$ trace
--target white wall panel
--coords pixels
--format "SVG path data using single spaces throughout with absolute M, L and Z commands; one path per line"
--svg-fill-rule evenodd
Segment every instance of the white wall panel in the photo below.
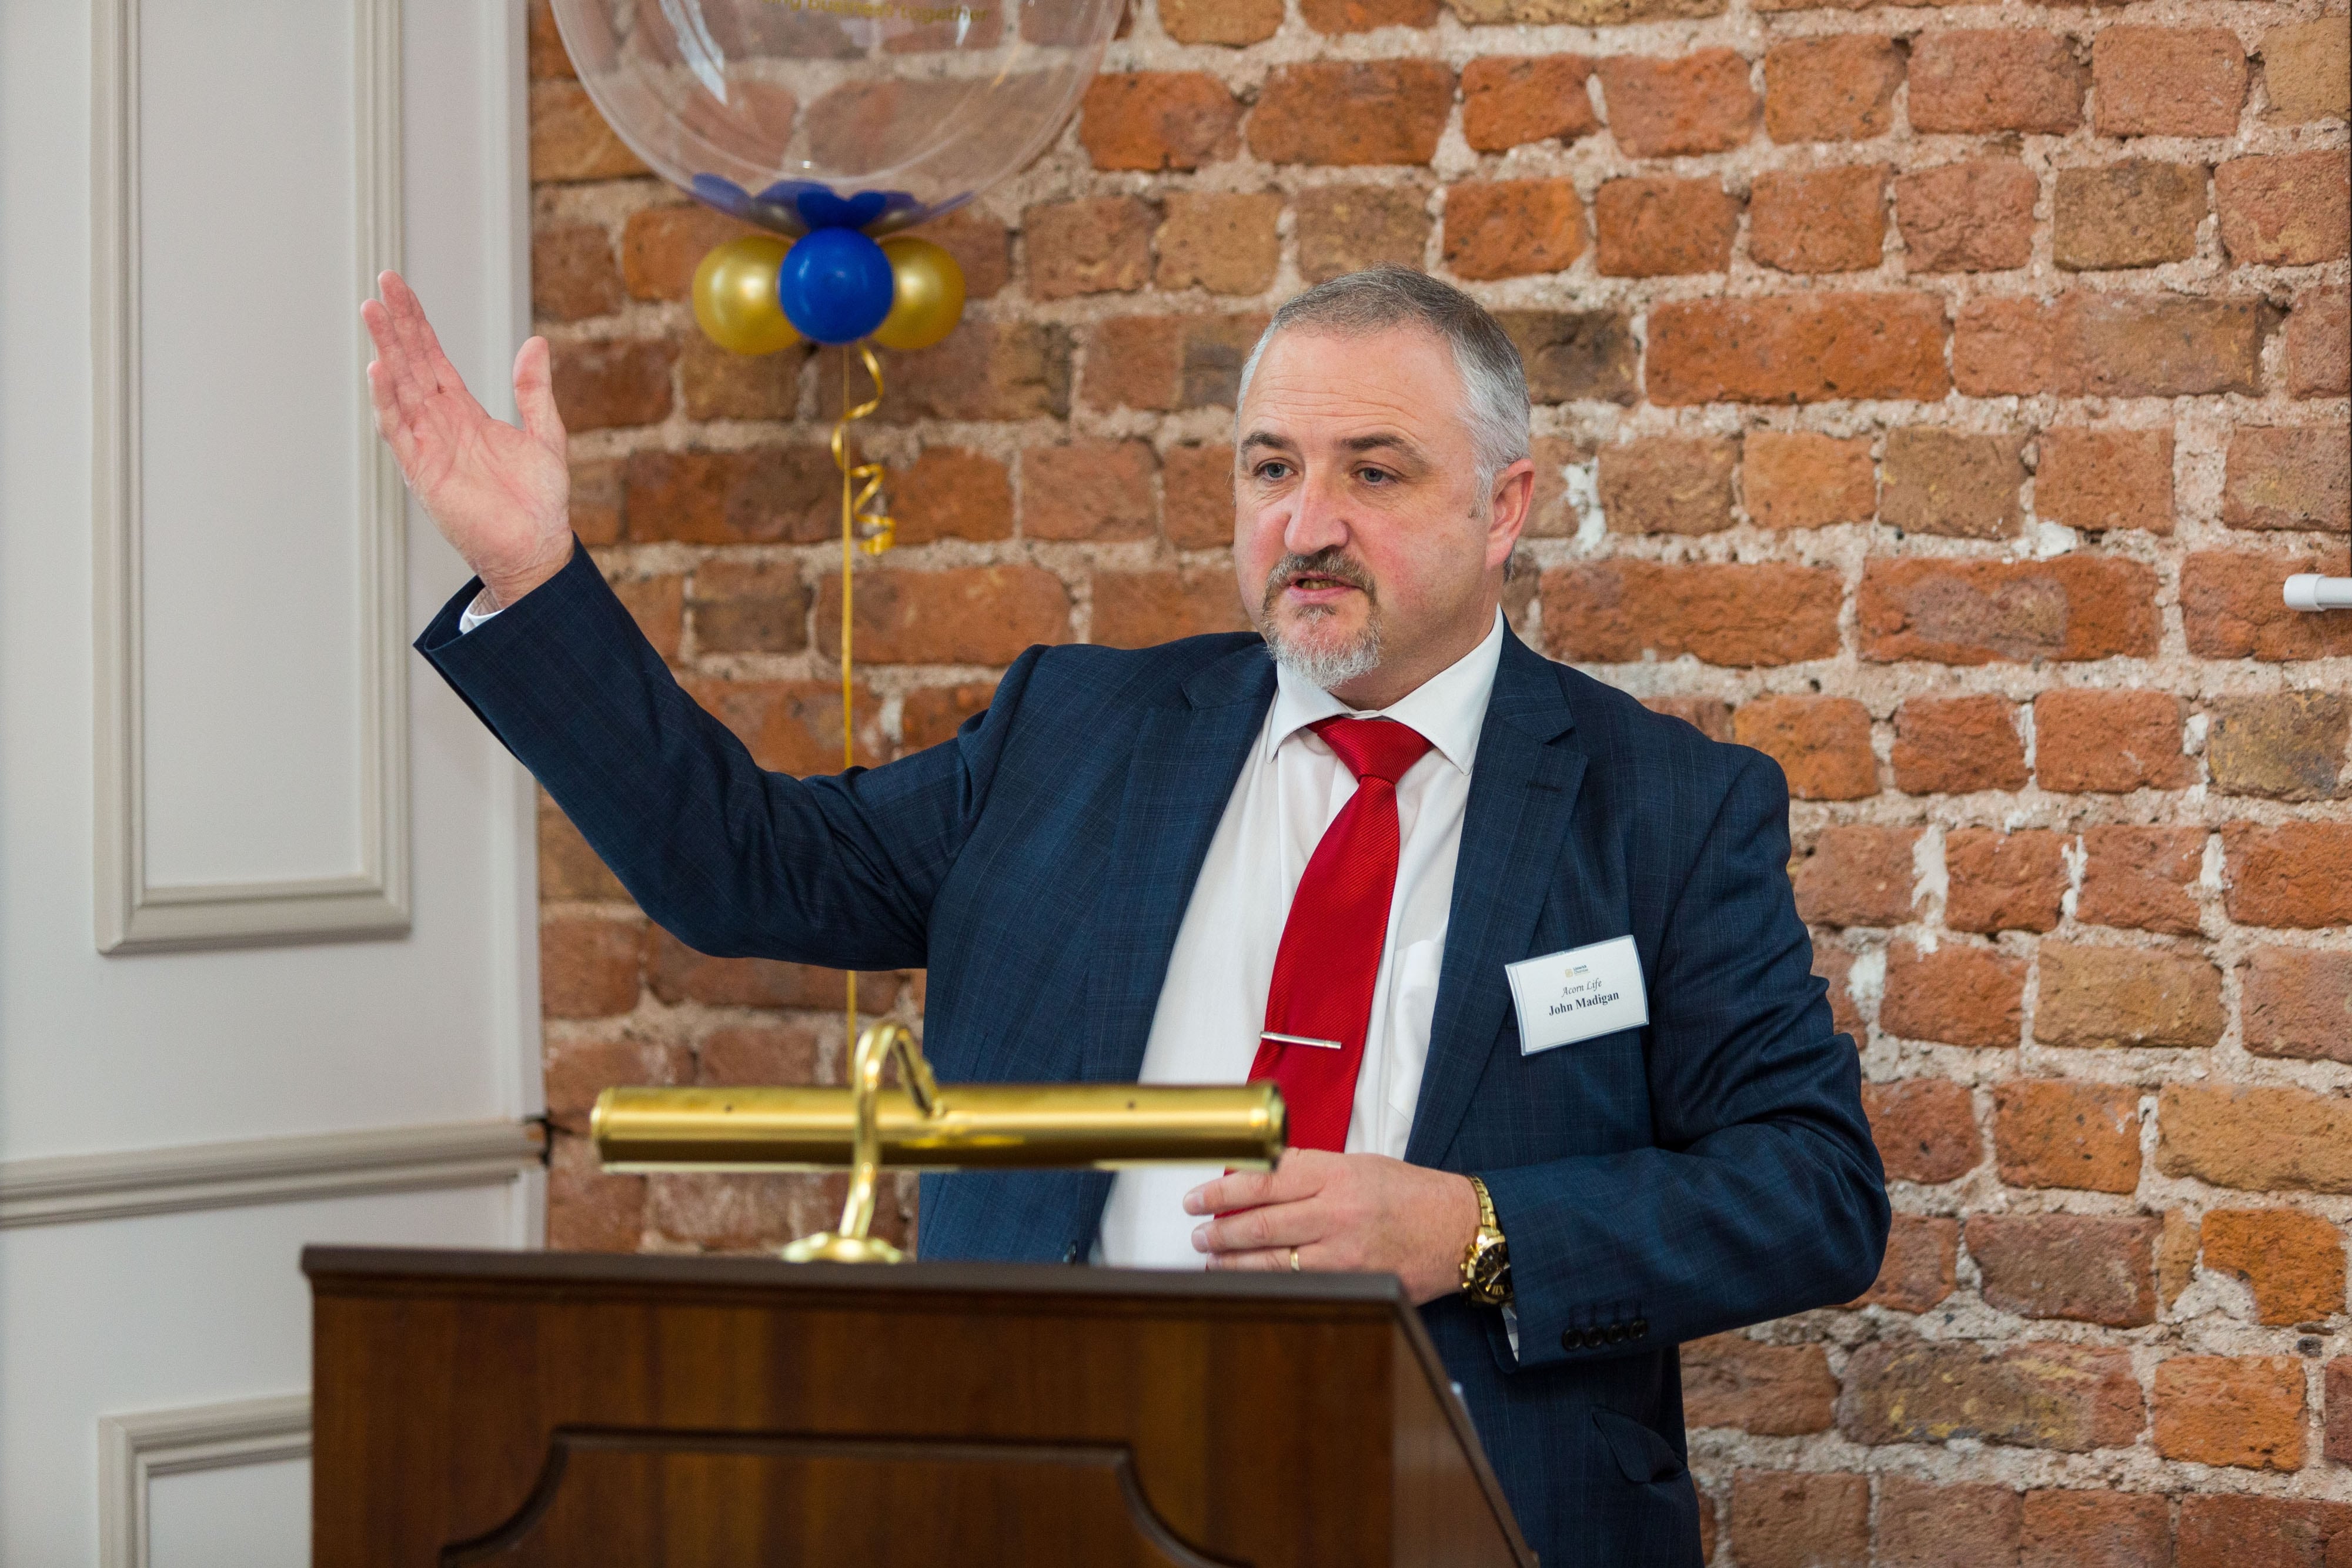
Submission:
M 280 1460 L 268 1463 L 199 1470 L 161 1477 L 151 1485 L 147 1568 L 305 1568 L 310 1561 L 310 1466 L 308 1460 Z

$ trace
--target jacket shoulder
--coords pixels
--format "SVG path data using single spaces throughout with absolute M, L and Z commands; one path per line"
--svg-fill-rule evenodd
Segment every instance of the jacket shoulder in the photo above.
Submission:
M 1196 676 L 1242 653 L 1263 653 L 1264 642 L 1255 632 L 1204 634 L 1138 649 L 1123 649 L 1087 644 L 1068 644 L 1039 649 L 1032 682 L 1033 692 L 1049 692 L 1065 700 L 1143 706 L 1161 706 L 1183 700 L 1184 687 Z

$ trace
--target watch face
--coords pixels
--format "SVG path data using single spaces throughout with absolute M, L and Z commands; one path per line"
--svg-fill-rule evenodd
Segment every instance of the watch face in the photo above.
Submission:
M 1477 1287 L 1483 1293 L 1494 1294 L 1507 1279 L 1509 1267 L 1506 1247 L 1498 1244 L 1482 1249 L 1473 1263 L 1473 1277 Z

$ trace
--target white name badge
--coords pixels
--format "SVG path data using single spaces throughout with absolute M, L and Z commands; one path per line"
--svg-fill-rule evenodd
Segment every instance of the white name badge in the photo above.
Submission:
M 1532 1054 L 1596 1036 L 1646 1025 L 1649 1020 L 1643 978 L 1635 941 L 1630 935 L 1581 947 L 1528 959 L 1506 966 L 1517 1009 L 1523 1054 Z

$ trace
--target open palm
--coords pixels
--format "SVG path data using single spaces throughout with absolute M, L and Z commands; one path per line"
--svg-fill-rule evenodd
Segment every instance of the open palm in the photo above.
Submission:
M 537 336 L 525 342 L 515 360 L 513 384 L 521 429 L 491 417 L 471 394 L 439 344 L 415 295 L 396 273 L 386 271 L 377 279 L 383 299 L 364 301 L 361 310 L 377 353 L 366 371 L 378 430 L 392 449 L 407 484 L 446 538 L 476 571 L 499 606 L 509 605 L 561 569 L 570 555 L 566 437 L 551 389 L 548 344 Z

